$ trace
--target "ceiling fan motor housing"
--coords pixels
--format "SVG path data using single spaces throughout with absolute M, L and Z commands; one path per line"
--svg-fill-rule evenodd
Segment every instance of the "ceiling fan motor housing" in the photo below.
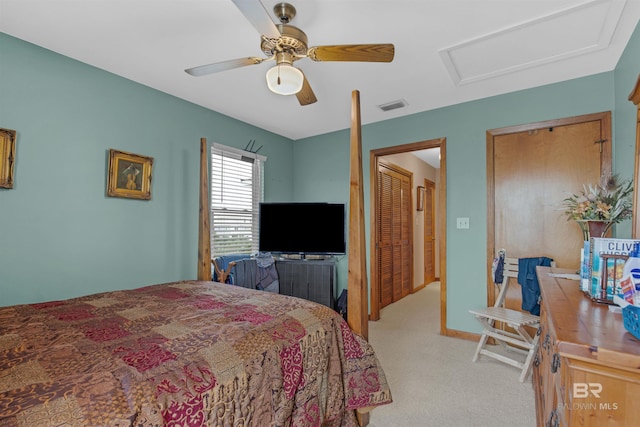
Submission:
M 280 38 L 276 40 L 263 37 L 261 44 L 261 50 L 268 56 L 273 56 L 280 52 L 289 52 L 296 56 L 303 57 L 307 55 L 308 45 L 308 40 L 306 34 L 301 30 L 294 26 L 281 24 L 277 26 L 281 34 Z

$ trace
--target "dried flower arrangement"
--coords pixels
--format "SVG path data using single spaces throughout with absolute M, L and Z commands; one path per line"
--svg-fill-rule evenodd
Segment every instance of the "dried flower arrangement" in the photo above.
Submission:
M 588 221 L 603 221 L 609 223 L 604 232 L 612 225 L 632 217 L 632 201 L 633 183 L 629 180 L 622 180 L 616 175 L 602 176 L 599 184 L 585 184 L 581 192 L 564 199 L 564 212 L 568 220 L 574 220 L 578 222 L 586 239 L 588 239 Z

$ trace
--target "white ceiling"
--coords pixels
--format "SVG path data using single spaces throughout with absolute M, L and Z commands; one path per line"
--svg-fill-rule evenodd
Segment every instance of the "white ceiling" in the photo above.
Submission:
M 265 74 L 273 61 L 200 77 L 189 76 L 184 69 L 200 65 L 251 56 L 264 57 L 260 49 L 260 35 L 230 0 L 0 0 L 0 31 L 121 76 L 294 140 L 350 127 L 351 91 L 360 90 L 362 123 L 366 124 L 495 95 L 613 70 L 640 17 L 640 0 L 290 0 L 298 12 L 292 23 L 307 34 L 310 46 L 335 44 L 390 43 L 396 45 L 393 63 L 314 62 L 306 58 L 294 64 L 303 70 L 318 99 L 318 103 L 301 107 L 294 96 L 275 95 L 266 88 Z M 384 112 L 377 106 L 402 99 L 408 104 L 405 108 Z M 264 7 L 270 12 L 278 0 L 263 0 Z
M 410 153 L 416 156 L 423 161 L 436 169 L 440 168 L 440 148 L 430 148 L 430 149 L 411 151 Z

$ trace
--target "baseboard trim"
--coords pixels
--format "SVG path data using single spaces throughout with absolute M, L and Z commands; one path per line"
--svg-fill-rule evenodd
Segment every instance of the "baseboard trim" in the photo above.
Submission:
M 419 286 L 412 289 L 411 292 L 412 294 L 418 292 L 420 290 L 421 290 L 427 286 L 424 283 L 420 285 Z
M 480 334 L 463 331 L 453 329 L 445 328 L 444 333 L 445 336 L 462 339 L 473 341 L 479 341 L 479 340 L 481 336 Z
M 428 286 L 428 284 L 424 283 L 412 289 L 410 293 L 415 293 L 419 291 Z M 439 278 L 435 278 L 435 280 L 434 281 L 429 283 L 429 284 L 437 282 L 441 281 L 440 280 Z

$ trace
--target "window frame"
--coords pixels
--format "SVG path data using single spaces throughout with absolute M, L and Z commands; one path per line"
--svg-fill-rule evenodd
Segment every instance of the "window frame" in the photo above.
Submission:
M 209 205 L 211 230 L 210 235 L 212 257 L 241 253 L 254 253 L 258 251 L 259 233 L 259 205 L 264 199 L 264 167 L 267 157 L 259 154 L 216 143 L 212 143 L 210 154 L 210 201 Z M 250 165 L 251 175 L 251 188 L 249 192 L 242 190 L 240 183 L 248 179 L 248 174 L 242 168 Z M 250 243 L 247 247 L 245 239 Z M 246 205 L 250 201 L 250 208 Z

